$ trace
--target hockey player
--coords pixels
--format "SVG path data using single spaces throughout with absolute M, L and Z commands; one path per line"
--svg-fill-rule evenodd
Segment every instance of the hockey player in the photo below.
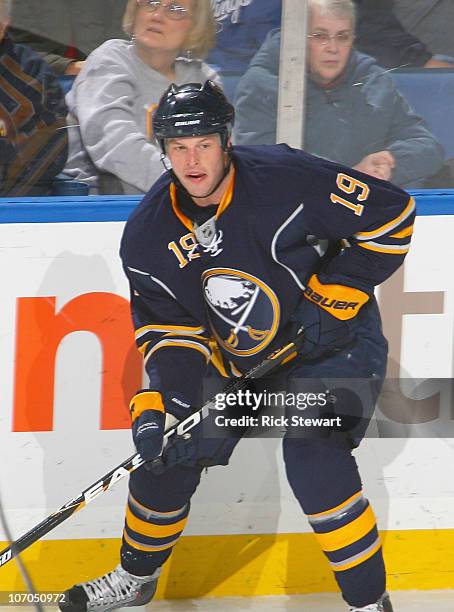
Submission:
M 131 305 L 138 346 L 143 355 L 151 387 L 136 394 L 130 403 L 134 443 L 149 467 L 131 473 L 120 566 L 101 577 L 78 585 L 67 591 L 66 611 L 105 610 L 142 604 L 152 599 L 161 566 L 169 556 L 186 524 L 191 500 L 205 465 L 226 464 L 237 440 L 206 439 L 196 427 L 189 438 L 173 438 L 162 451 L 164 425 L 185 418 L 200 401 L 201 380 L 212 362 L 227 379 L 248 369 L 291 338 L 302 324 L 306 331 L 302 351 L 281 369 L 289 391 L 328 378 L 361 378 L 369 383 L 369 396 L 358 409 L 351 393 L 338 391 L 334 407 L 318 408 L 318 415 L 333 412 L 357 416 L 358 428 L 284 436 L 283 447 L 288 480 L 329 562 L 350 611 L 393 612 L 386 590 L 383 556 L 373 511 L 364 495 L 352 450 L 361 441 L 384 376 L 387 351 L 373 289 L 390 276 L 402 263 L 409 246 L 415 214 L 414 200 L 394 185 L 283 145 L 233 148 L 229 139 L 235 113 L 220 89 L 210 81 L 203 84 L 172 85 L 163 96 L 153 118 L 154 133 L 172 168 L 158 180 L 127 222 L 120 251 L 131 288 Z

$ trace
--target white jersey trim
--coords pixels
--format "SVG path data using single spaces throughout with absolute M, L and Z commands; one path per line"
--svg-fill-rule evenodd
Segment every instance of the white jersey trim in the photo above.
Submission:
M 128 266 L 128 270 L 129 270 L 136 273 L 147 276 L 157 284 L 163 288 L 173 299 L 177 300 L 177 299 L 175 295 L 167 285 L 160 280 L 148 273 Z
M 302 202 L 298 207 L 290 216 L 279 228 L 275 234 L 272 241 L 271 250 L 272 256 L 275 261 L 281 266 L 288 271 L 300 289 L 304 291 L 306 288 L 293 270 L 278 260 L 276 253 L 276 244 L 278 239 L 280 235 L 285 229 L 293 220 L 304 208 L 304 204 Z

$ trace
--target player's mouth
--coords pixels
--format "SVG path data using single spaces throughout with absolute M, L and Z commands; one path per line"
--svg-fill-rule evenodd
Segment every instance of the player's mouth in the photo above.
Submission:
M 186 174 L 186 178 L 191 182 L 195 184 L 200 183 L 208 176 L 204 173 L 200 172 L 191 172 L 193 173 L 188 173 Z

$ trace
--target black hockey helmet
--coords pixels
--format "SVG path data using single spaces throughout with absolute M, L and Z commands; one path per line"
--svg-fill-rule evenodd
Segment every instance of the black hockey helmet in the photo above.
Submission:
M 180 85 L 172 84 L 163 95 L 153 115 L 152 121 L 153 133 L 160 145 L 162 152 L 165 153 L 165 139 L 181 137 L 201 136 L 214 133 L 219 133 L 221 137 L 221 143 L 224 150 L 228 149 L 228 140 L 230 136 L 234 120 L 234 108 L 228 101 L 220 87 L 211 80 L 207 80 L 204 84 L 198 83 L 191 83 Z

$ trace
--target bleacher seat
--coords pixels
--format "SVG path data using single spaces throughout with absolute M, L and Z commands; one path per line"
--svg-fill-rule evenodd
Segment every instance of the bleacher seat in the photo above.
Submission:
M 444 147 L 447 158 L 454 158 L 454 69 L 408 69 L 390 72 L 394 79 L 399 90 L 405 97 L 415 112 L 423 118 L 434 135 Z

